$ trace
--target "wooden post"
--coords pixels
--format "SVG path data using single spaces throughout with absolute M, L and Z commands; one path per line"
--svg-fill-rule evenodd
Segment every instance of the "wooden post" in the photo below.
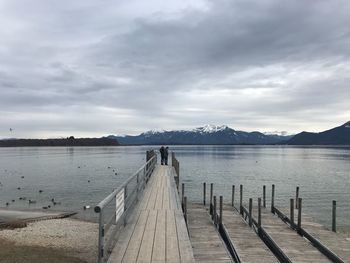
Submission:
M 291 198 L 290 201 L 290 215 L 291 225 L 294 226 L 294 199 Z
M 184 209 L 184 218 L 187 226 L 187 198 L 188 197 L 184 196 L 184 205 L 183 203 Z
M 217 214 L 216 209 L 216 196 L 214 196 L 213 199 L 213 208 L 212 219 L 214 222 L 215 225 L 216 223 L 216 212 Z
M 273 183 L 272 187 L 272 191 L 271 204 L 271 212 L 274 213 L 274 205 L 275 191 L 275 186 Z
M 263 185 L 263 207 L 266 208 L 266 185 Z
M 295 208 L 298 209 L 298 205 L 299 195 L 299 186 L 297 186 L 296 189 L 296 196 L 295 200 L 296 200 Z
M 235 185 L 232 185 L 232 207 L 234 207 L 234 201 L 235 189 Z
M 252 198 L 249 198 L 249 226 L 252 227 Z
M 258 198 L 258 226 L 260 229 L 261 225 L 261 198 Z
M 175 160 L 174 162 L 175 157 L 175 153 L 173 151 L 171 155 L 172 159 L 172 166 L 175 167 Z
M 182 183 L 182 200 L 181 198 L 182 205 L 183 207 L 184 201 L 184 197 L 185 185 L 186 184 Z
M 332 202 L 332 231 L 335 232 L 336 232 L 336 202 L 334 199 Z
M 220 215 L 219 220 L 219 224 L 221 227 L 222 223 L 223 209 L 223 196 L 220 196 L 219 212 Z
M 243 214 L 243 207 L 242 209 L 243 203 L 243 186 L 241 183 L 240 188 L 240 214 L 244 215 Z
M 204 182 L 203 185 L 203 204 L 205 207 L 206 203 L 206 182 Z
M 301 227 L 301 223 L 302 207 L 302 198 L 299 198 L 298 201 L 298 228 L 300 231 Z
M 213 215 L 213 183 L 211 183 L 210 186 L 210 214 Z

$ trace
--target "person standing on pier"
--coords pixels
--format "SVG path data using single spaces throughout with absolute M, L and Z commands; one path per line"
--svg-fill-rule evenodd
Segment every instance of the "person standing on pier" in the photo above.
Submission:
M 168 151 L 169 147 L 165 147 L 164 152 L 164 161 L 165 165 L 168 165 Z
M 161 165 L 163 165 L 165 160 L 165 150 L 164 146 L 161 146 L 161 148 L 159 150 L 161 157 Z

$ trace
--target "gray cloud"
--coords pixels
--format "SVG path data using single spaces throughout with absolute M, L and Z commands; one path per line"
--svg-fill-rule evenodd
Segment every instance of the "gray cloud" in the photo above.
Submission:
M 154 128 L 187 128 L 207 123 L 227 124 L 237 129 L 256 130 L 287 130 L 294 132 L 305 130 L 315 131 L 325 129 L 349 120 L 348 99 L 350 95 L 349 82 L 350 56 L 350 2 L 343 0 L 292 1 L 284 2 L 275 0 L 249 1 L 237 0 L 197 1 L 190 5 L 176 1 L 164 3 L 155 0 L 145 3 L 141 1 L 73 1 L 32 1 L 30 5 L 24 5 L 22 1 L 6 0 L 0 4 L 0 22 L 3 26 L 0 30 L 0 137 L 8 137 L 8 127 L 15 127 L 17 137 L 49 137 L 69 134 L 99 136 L 111 133 L 135 133 Z

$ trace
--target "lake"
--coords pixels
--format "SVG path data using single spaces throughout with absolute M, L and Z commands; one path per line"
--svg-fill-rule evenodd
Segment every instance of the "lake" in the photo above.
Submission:
M 303 208 L 305 212 L 316 218 L 321 223 L 330 227 L 331 221 L 332 200 L 337 200 L 337 229 L 348 232 L 350 228 L 350 147 L 302 147 L 280 146 L 171 146 L 170 150 L 174 151 L 180 163 L 180 172 L 181 180 L 186 184 L 186 194 L 191 201 L 202 201 L 202 182 L 214 183 L 214 189 L 218 195 L 222 194 L 228 203 L 231 198 L 232 183 L 236 185 L 237 191 L 240 184 L 244 184 L 244 198 L 246 202 L 251 196 L 257 204 L 257 198 L 262 196 L 262 187 L 266 184 L 268 205 L 271 194 L 271 185 L 276 184 L 276 206 L 289 207 L 289 199 L 295 197 L 295 187 L 300 185 L 300 195 L 303 199 Z M 96 204 L 140 167 L 145 161 L 145 151 L 151 149 L 158 149 L 158 146 L 121 146 L 117 147 L 34 147 L 0 148 L 0 207 L 6 207 L 6 202 L 10 203 L 9 208 L 32 209 L 42 209 L 43 206 L 52 205 L 51 199 L 54 198 L 59 204 L 49 209 L 58 210 L 79 211 L 79 218 L 90 220 L 95 220 L 96 216 L 92 209 L 83 210 L 83 206 L 88 205 L 92 207 Z M 28 204 L 28 199 L 36 200 L 36 204 Z M 24 196 L 27 200 L 18 200 Z M 238 191 L 235 199 L 238 201 Z

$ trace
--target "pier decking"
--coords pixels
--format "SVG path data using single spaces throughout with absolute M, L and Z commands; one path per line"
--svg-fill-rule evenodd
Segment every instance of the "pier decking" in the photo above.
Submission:
M 124 262 L 126 263 L 133 262 L 195 262 L 192 249 L 185 222 L 182 212 L 179 198 L 176 191 L 174 175 L 175 170 L 168 166 L 157 166 L 151 177 L 141 201 L 135 211 L 134 215 L 128 223 L 118 240 L 108 262 L 115 263 Z
M 243 219 L 241 215 L 233 208 L 229 206 L 224 206 L 223 215 L 223 222 L 227 230 L 229 236 L 233 243 L 238 254 L 243 262 L 260 262 L 264 263 L 271 262 L 279 262 L 278 260 L 264 243 L 248 225 Z
M 195 204 L 191 204 L 187 209 L 189 233 L 194 255 L 196 262 L 211 263 L 217 262 L 222 263 L 232 262 L 231 256 L 227 250 L 225 245 L 218 232 L 211 220 L 208 212 L 206 208 L 201 205 Z
M 105 262 L 107 258 L 110 263 L 163 262 L 201 262 L 205 263 L 252 262 L 303 262 L 307 263 L 316 262 L 334 262 L 339 263 L 350 262 L 350 240 L 339 234 L 327 230 L 322 226 L 316 223 L 308 216 L 302 214 L 302 224 L 297 224 L 288 219 L 288 210 L 284 209 L 278 210 L 271 201 L 271 210 L 260 206 L 260 218 L 257 207 L 253 207 L 250 199 L 248 210 L 244 205 L 242 192 L 240 196 L 240 205 L 239 209 L 232 206 L 235 195 L 232 195 L 232 205 L 224 204 L 221 196 L 219 205 L 215 202 L 220 199 L 215 194 L 211 183 L 210 202 L 206 204 L 206 196 L 205 183 L 203 190 L 203 204 L 189 202 L 181 192 L 181 201 L 178 193 L 179 177 L 179 163 L 175 160 L 175 167 L 156 165 L 154 156 L 142 167 L 124 184 L 107 197 L 94 210 L 100 213 L 107 203 L 123 194 L 122 203 L 122 214 L 118 214 L 120 210 L 120 201 L 116 200 L 116 214 L 111 220 L 103 221 L 103 216 L 100 217 L 100 228 L 101 241 L 105 237 L 105 230 L 111 229 L 111 225 L 119 226 L 117 234 L 110 234 L 115 240 L 115 244 L 108 258 L 106 255 L 108 248 L 102 241 L 99 262 Z M 130 190 L 127 186 L 134 178 L 137 186 Z M 293 209 L 294 215 L 298 216 L 298 211 Z

